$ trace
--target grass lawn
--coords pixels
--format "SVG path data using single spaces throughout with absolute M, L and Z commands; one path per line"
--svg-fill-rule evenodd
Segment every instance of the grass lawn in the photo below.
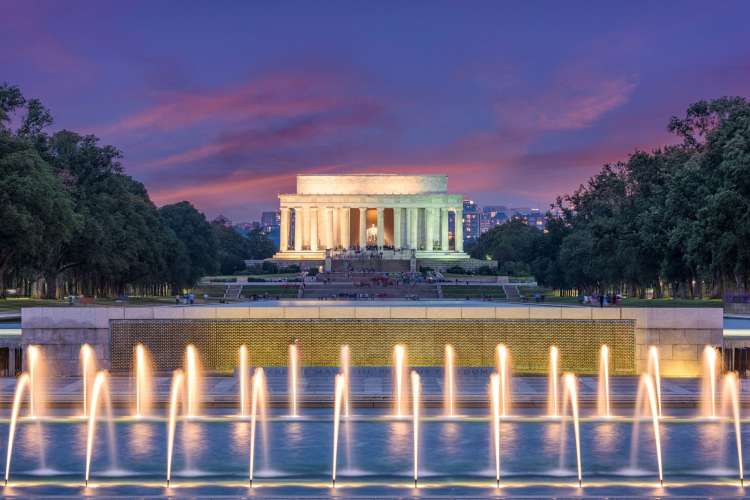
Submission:
M 449 281 L 454 281 L 457 279 L 459 282 L 469 280 L 470 283 L 475 282 L 479 282 L 492 283 L 496 282 L 497 278 L 496 276 L 471 275 L 461 274 L 447 273 L 443 273 L 444 278 Z
M 267 293 L 269 296 L 283 298 L 297 298 L 298 294 L 298 287 L 292 286 L 269 285 L 267 286 L 250 286 L 243 288 L 242 296 L 246 298 L 256 295 L 262 295 Z
M 723 301 L 720 299 L 673 299 L 669 298 L 657 299 L 649 299 L 627 298 L 618 303 L 618 306 L 629 307 L 683 307 L 687 308 L 704 307 L 714 307 L 718 308 L 723 307 Z M 549 295 L 545 295 L 545 303 L 581 305 L 577 297 L 561 297 Z
M 0 313 L 9 313 L 20 312 L 21 307 L 71 307 L 67 301 L 50 299 L 11 298 L 0 299 Z M 98 298 L 91 304 L 76 304 L 76 306 L 89 305 L 105 305 L 128 306 L 153 305 L 174 304 L 174 298 L 170 297 L 159 297 L 141 296 L 135 297 L 131 296 L 126 302 L 119 302 L 114 299 L 106 298 Z
M 479 298 L 483 297 L 500 298 L 505 298 L 505 294 L 502 287 L 496 286 L 466 285 L 460 286 L 454 285 L 442 286 L 443 298 Z

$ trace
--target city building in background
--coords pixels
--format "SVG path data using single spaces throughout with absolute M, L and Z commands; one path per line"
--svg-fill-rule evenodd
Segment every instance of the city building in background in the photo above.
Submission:
M 478 205 L 473 200 L 464 200 L 463 205 L 463 219 L 464 241 L 467 243 L 472 243 L 479 239 L 480 233 L 480 213 Z

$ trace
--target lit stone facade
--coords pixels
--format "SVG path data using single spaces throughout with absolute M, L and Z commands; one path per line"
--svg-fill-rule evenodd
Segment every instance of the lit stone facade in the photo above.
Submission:
M 274 258 L 296 260 L 319 260 L 325 258 L 327 251 L 334 256 L 345 256 L 368 250 L 381 252 L 385 259 L 410 259 L 413 252 L 417 258 L 443 259 L 468 259 L 463 250 L 462 215 L 463 195 L 447 194 L 447 175 L 409 175 L 367 174 L 363 175 L 297 175 L 297 193 L 279 195 L 281 216 L 280 249 Z M 458 222 L 455 236 L 450 238 L 448 219 L 451 211 Z

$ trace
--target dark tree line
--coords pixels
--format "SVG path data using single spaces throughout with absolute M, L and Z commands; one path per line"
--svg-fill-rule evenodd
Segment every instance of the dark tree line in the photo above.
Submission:
M 218 271 L 233 272 L 244 267 L 242 259 L 269 257 L 273 252 L 273 245 L 258 231 L 245 238 L 218 224 L 211 223 L 187 201 L 157 208 L 150 199 L 144 186 L 124 173 L 120 161 L 122 154 L 114 147 L 100 144 L 96 137 L 63 130 L 50 134 L 45 132 L 53 117 L 38 99 L 25 99 L 18 87 L 2 84 L 0 90 L 0 294 L 11 288 L 20 288 L 26 296 L 35 292 L 51 298 L 71 293 L 88 295 L 111 296 L 126 292 L 142 294 L 169 294 L 190 287 L 202 276 Z
M 489 256 L 498 260 L 502 266 L 532 273 L 541 284 L 560 290 L 579 293 L 619 291 L 642 297 L 650 289 L 657 296 L 687 297 L 720 296 L 729 293 L 748 293 L 750 281 L 750 102 L 737 96 L 693 103 L 682 118 L 672 117 L 667 128 L 680 139 L 680 143 L 650 152 L 636 151 L 626 161 L 608 165 L 573 193 L 557 198 L 545 232 L 540 232 L 516 222 L 500 226 L 482 236 L 472 252 L 477 259 Z

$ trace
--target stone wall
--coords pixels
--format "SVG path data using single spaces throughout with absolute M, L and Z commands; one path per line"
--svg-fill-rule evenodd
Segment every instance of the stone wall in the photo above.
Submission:
M 721 346 L 723 341 L 723 310 L 716 308 L 599 308 L 523 305 L 508 307 L 496 307 L 492 304 L 452 302 L 443 304 L 436 302 L 429 305 L 411 304 L 377 303 L 337 305 L 324 305 L 314 302 L 299 302 L 293 305 L 283 306 L 264 305 L 239 306 L 77 307 L 27 308 L 22 309 L 22 341 L 24 345 L 33 344 L 39 345 L 47 358 L 52 373 L 63 375 L 74 375 L 78 373 L 78 352 L 81 344 L 87 342 L 94 347 L 101 368 L 111 368 L 110 320 L 123 319 L 234 319 L 270 318 L 301 319 L 309 318 L 424 319 L 507 319 L 519 320 L 538 319 L 595 320 L 629 319 L 635 321 L 635 353 L 638 373 L 645 369 L 649 345 L 658 346 L 663 376 L 692 377 L 700 374 L 700 352 L 705 345 Z

